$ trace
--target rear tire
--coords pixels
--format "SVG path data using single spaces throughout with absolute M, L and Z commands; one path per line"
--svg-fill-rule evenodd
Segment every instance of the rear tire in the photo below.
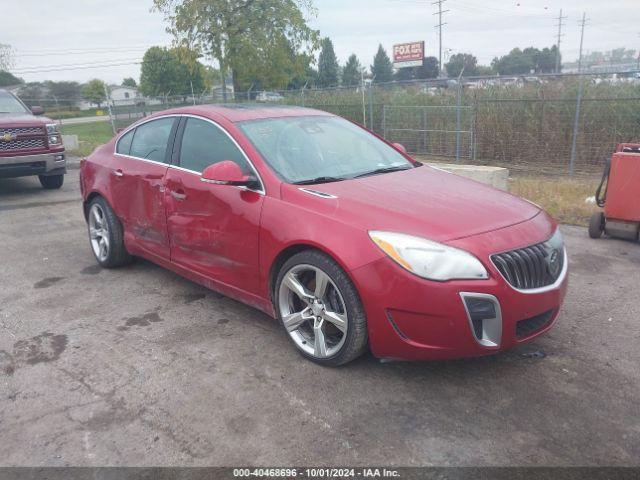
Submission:
M 306 250 L 291 257 L 282 267 L 277 277 L 273 294 L 274 306 L 278 317 L 290 339 L 304 357 L 320 365 L 336 367 L 354 360 L 367 350 L 368 336 L 366 316 L 357 290 L 344 270 L 329 256 L 321 252 L 313 250 Z
M 46 189 L 60 189 L 64 182 L 64 175 L 60 174 L 61 175 L 44 176 L 46 175 L 39 175 L 39 180 L 42 186 Z
M 603 212 L 595 212 L 591 217 L 589 224 L 588 232 L 590 237 L 594 239 L 597 239 L 601 237 L 604 231 L 605 223 L 605 218 Z
M 122 225 L 107 201 L 101 197 L 95 197 L 90 203 L 88 209 L 88 220 L 87 218 L 90 244 L 95 257 L 98 263 L 105 268 L 114 268 L 126 265 L 132 262 L 132 257 L 127 251 L 124 244 L 124 234 Z

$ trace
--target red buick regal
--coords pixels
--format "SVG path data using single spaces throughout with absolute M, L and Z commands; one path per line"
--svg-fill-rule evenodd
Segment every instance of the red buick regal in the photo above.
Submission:
M 356 358 L 368 349 L 378 358 L 424 360 L 479 356 L 499 352 L 532 339 L 552 328 L 567 290 L 567 258 L 563 239 L 555 221 L 537 206 L 506 193 L 416 162 L 398 145 L 392 145 L 355 124 L 325 112 L 301 108 L 239 105 L 235 106 L 202 106 L 169 110 L 141 120 L 98 149 L 82 163 L 80 179 L 91 247 L 98 263 L 107 268 L 124 266 L 135 256 L 144 257 L 191 280 L 257 308 L 278 319 L 293 345 L 307 358 L 324 365 L 338 366 Z

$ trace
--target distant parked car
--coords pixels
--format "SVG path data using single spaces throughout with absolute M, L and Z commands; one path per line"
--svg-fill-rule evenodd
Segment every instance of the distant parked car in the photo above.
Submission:
M 567 260 L 563 239 L 555 221 L 534 204 L 476 182 L 426 166 L 408 156 L 401 145 L 392 145 L 345 119 L 315 109 L 246 105 L 229 106 L 193 106 L 161 112 L 136 123 L 81 162 L 81 188 L 91 247 L 98 263 L 107 269 L 127 264 L 133 255 L 141 256 L 190 279 L 257 308 L 279 319 L 292 344 L 308 359 L 331 366 L 347 363 L 370 348 L 376 357 L 394 359 L 440 359 L 493 354 L 528 341 L 551 329 L 560 312 L 567 287 Z
M 279 102 L 285 99 L 284 98 L 281 94 L 280 94 L 276 92 L 271 92 L 263 91 L 257 95 L 256 100 L 260 102 Z
M 0 90 L 0 178 L 20 177 L 37 175 L 43 187 L 49 189 L 57 189 L 62 186 L 66 169 L 65 151 L 58 125 L 46 117 L 37 117 L 44 113 L 43 107 L 35 106 L 30 109 L 17 97 L 5 90 Z

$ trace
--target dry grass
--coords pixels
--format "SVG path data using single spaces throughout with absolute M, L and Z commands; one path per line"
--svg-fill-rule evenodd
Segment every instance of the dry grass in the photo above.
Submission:
M 509 188 L 512 193 L 527 199 L 541 206 L 562 224 L 586 226 L 592 213 L 599 210 L 596 205 L 584 202 L 586 198 L 594 195 L 599 182 L 597 178 L 584 179 L 586 178 L 572 179 L 557 177 L 553 178 L 542 176 L 523 176 L 509 179 Z

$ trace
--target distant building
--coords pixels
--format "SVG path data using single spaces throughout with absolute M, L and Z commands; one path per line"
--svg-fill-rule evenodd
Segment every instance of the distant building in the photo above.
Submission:
M 127 105 L 136 105 L 142 101 L 142 97 L 140 93 L 136 87 L 120 86 L 109 86 L 110 98 L 114 105 L 118 106 Z

